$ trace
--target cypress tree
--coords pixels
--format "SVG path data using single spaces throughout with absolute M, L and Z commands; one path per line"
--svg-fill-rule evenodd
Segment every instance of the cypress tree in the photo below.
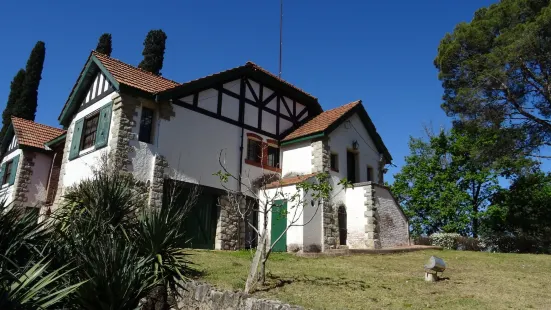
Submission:
M 5 108 L 2 114 L 2 128 L 0 132 L 0 141 L 2 140 L 11 122 L 12 111 L 18 98 L 19 98 L 22 92 L 25 79 L 25 70 L 20 69 L 14 77 L 10 85 L 10 91 L 7 103 Z
M 110 33 L 105 33 L 100 36 L 96 49 L 97 52 L 110 56 L 112 52 L 112 37 Z
M 38 41 L 32 51 L 28 60 L 25 71 L 26 73 L 22 91 L 13 108 L 12 113 L 15 116 L 34 121 L 37 108 L 38 92 L 45 56 L 45 43 L 41 41 Z
M 161 75 L 160 71 L 163 66 L 165 47 L 167 36 L 162 29 L 157 30 L 151 30 L 147 35 L 143 43 L 144 47 L 142 54 L 144 57 L 138 66 L 140 68 L 146 71 L 151 72 L 157 75 Z

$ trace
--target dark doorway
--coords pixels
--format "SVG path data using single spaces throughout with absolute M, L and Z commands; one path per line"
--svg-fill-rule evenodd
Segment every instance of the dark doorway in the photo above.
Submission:
M 356 183 L 357 182 L 356 177 L 356 153 L 352 152 L 347 152 L 347 180 L 352 183 Z
M 347 239 L 347 217 L 346 210 L 344 206 L 340 206 L 338 210 L 338 217 L 339 237 L 340 245 L 346 245 Z
M 201 186 L 200 194 L 195 205 L 188 211 L 187 217 L 182 224 L 186 229 L 186 246 L 191 248 L 200 249 L 214 249 L 216 230 L 219 192 L 213 191 L 207 187 Z M 166 180 L 164 188 L 163 203 L 168 203 L 169 196 L 175 192 L 177 193 L 175 203 L 184 207 L 187 200 L 191 192 L 192 184 L 170 180 Z

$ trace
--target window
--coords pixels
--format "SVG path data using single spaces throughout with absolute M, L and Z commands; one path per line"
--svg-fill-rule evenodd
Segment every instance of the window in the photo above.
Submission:
M 95 143 L 96 139 L 96 135 L 98 124 L 99 117 L 99 113 L 97 113 L 85 119 L 84 123 L 84 127 L 81 150 L 87 149 L 93 147 Z
M 267 162 L 268 166 L 275 167 L 279 167 L 280 163 L 280 155 L 279 148 L 268 146 L 268 157 Z
M 261 161 L 261 142 L 256 140 L 250 139 L 248 139 L 247 150 L 247 160 L 260 163 Z
M 367 169 L 367 181 L 374 181 L 373 176 L 374 178 L 373 173 L 373 168 L 372 168 L 368 166 Z
M 13 161 L 8 161 L 10 162 L 6 162 L 5 167 L 4 174 L 2 182 L 2 186 L 3 185 L 7 183 L 8 183 L 11 177 Z
M 139 136 L 139 141 L 147 143 L 151 143 L 152 142 L 153 120 L 154 112 L 153 110 L 148 108 L 142 107 Z
M 338 171 L 338 154 L 334 153 L 333 152 L 330 156 L 330 166 L 331 170 L 339 172 Z

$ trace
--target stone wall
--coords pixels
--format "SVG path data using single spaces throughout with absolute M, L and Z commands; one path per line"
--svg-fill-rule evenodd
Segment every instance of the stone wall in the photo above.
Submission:
M 367 184 L 364 188 L 365 192 L 365 205 L 366 209 L 365 213 L 366 223 L 365 229 L 366 239 L 366 244 L 367 248 L 374 249 L 382 248 L 381 247 L 379 232 L 380 230 L 378 210 L 375 197 L 375 191 L 372 182 L 367 182 Z
M 27 194 L 31 185 L 31 178 L 33 173 L 34 161 L 36 154 L 33 152 L 27 151 L 23 151 L 20 158 L 17 169 L 16 178 L 14 182 L 15 187 L 14 200 L 16 202 L 22 203 L 26 203 L 28 200 Z
M 409 232 L 408 221 L 400 206 L 387 187 L 377 184 L 373 184 L 375 194 L 379 225 L 379 234 L 381 246 L 384 248 L 399 246 L 404 245 L 409 245 Z
M 226 196 L 220 196 L 218 203 L 218 218 L 216 230 L 215 244 L 215 248 L 221 250 L 237 250 L 244 247 L 245 232 L 244 225 L 244 221 L 242 221 L 236 208 L 236 204 L 239 203 L 236 199 L 243 200 L 238 198 Z
M 323 207 L 323 237 L 324 243 L 322 251 L 336 248 L 339 242 L 338 212 L 338 206 L 330 202 L 324 202 Z
M 327 138 L 322 138 L 324 139 L 315 140 L 311 142 L 312 154 L 312 161 L 311 159 L 312 167 L 312 173 L 319 172 L 328 172 L 330 163 L 330 150 Z
M 180 290 L 181 297 L 177 298 L 177 304 L 175 308 L 179 310 L 267 310 L 278 310 L 303 309 L 303 307 L 290 305 L 279 301 L 268 300 L 255 298 L 240 292 L 222 291 L 218 290 L 207 284 L 191 281 L 183 284 L 184 290 Z
M 139 100 L 137 98 L 115 92 L 111 97 L 113 104 L 113 111 L 110 130 L 111 132 L 109 143 L 110 151 L 109 158 L 112 163 L 122 171 L 129 171 L 131 163 L 129 155 L 132 150 L 130 142 L 133 138 L 132 129 L 134 125 L 133 119 L 135 111 L 140 104 Z
M 164 187 L 166 175 L 166 171 L 168 167 L 168 163 L 163 155 L 156 155 L 153 168 L 153 173 L 150 184 L 149 189 L 149 206 L 161 206 L 163 199 Z

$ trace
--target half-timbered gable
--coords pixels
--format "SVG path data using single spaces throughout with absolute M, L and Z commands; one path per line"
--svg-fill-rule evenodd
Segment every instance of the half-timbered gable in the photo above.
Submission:
M 192 110 L 273 138 L 278 139 L 285 133 L 297 127 L 307 119 L 320 113 L 321 108 L 316 98 L 280 79 L 249 61 L 246 65 L 225 71 L 200 79 L 186 83 L 160 94 L 162 97 L 172 99 L 172 103 Z

